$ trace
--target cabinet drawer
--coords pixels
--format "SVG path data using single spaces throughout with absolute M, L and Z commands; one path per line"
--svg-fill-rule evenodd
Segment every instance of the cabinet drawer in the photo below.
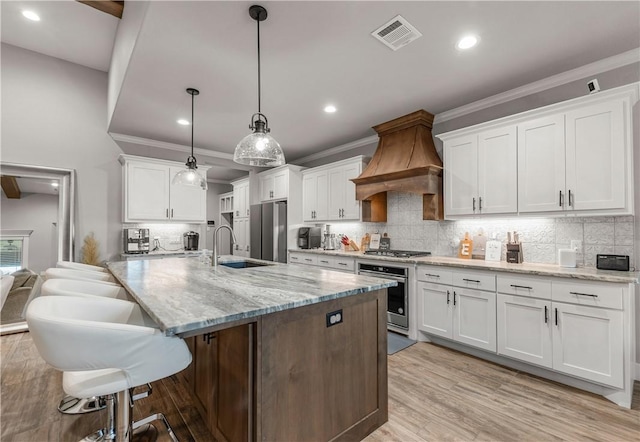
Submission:
M 318 257 L 317 255 L 303 254 L 299 262 L 303 264 L 313 265 L 317 265 L 318 263 Z
M 592 283 L 582 283 L 571 281 L 552 281 L 552 300 L 557 301 L 575 304 L 616 309 L 622 310 L 623 306 L 623 301 L 624 287 L 618 284 Z
M 290 253 L 289 256 L 289 263 L 311 264 L 317 264 L 316 260 L 317 256 L 304 253 Z M 309 258 L 313 259 L 312 262 L 307 261 L 307 259 L 311 259 Z
M 351 258 L 345 258 L 335 257 L 333 263 L 333 268 L 340 270 L 352 272 L 354 272 L 355 268 L 355 259 Z
M 452 284 L 452 270 L 443 267 L 433 266 L 418 266 L 417 269 L 416 277 L 418 281 L 427 282 L 450 285 Z
M 498 292 L 508 294 L 524 296 L 545 299 L 551 299 L 551 281 L 541 278 L 526 276 L 520 276 L 498 274 L 497 279 L 497 288 Z
M 468 271 L 452 271 L 452 276 L 453 280 L 452 285 L 455 286 L 491 291 L 495 291 L 496 287 L 496 275 L 492 273 L 488 273 Z
M 317 264 L 319 267 L 323 267 L 332 268 L 334 264 L 334 258 L 333 258 L 329 256 L 319 255 L 321 256 L 317 256 Z

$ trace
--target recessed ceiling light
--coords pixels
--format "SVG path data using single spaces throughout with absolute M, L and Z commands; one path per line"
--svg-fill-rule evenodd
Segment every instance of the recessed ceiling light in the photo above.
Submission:
M 472 35 L 468 35 L 460 39 L 456 45 L 457 50 L 458 49 L 463 50 L 469 49 L 477 45 L 479 38 L 476 36 Z
M 58 182 L 52 182 L 51 185 L 52 186 L 55 188 L 56 188 L 60 185 L 59 184 Z
M 188 120 L 184 119 L 181 119 L 177 120 L 177 123 L 181 125 L 190 125 L 190 122 Z
M 22 13 L 23 16 L 28 19 L 34 21 L 40 21 L 40 19 L 39 15 L 32 11 L 28 10 L 23 10 Z
M 325 112 L 328 113 L 335 113 L 337 109 L 336 108 L 335 106 L 331 105 L 327 105 L 324 109 Z

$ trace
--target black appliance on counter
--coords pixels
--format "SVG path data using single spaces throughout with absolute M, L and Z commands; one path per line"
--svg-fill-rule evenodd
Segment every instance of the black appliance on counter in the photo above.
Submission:
M 298 237 L 297 244 L 300 249 L 312 249 L 321 247 L 322 238 L 321 227 L 301 227 L 298 231 Z
M 287 258 L 287 201 L 276 201 L 278 202 L 264 203 L 250 206 L 250 257 L 252 258 L 285 263 Z
M 184 249 L 187 251 L 198 250 L 199 237 L 199 233 L 192 231 L 191 231 L 183 233 Z
M 125 228 L 123 231 L 123 243 L 124 253 L 133 254 L 140 254 L 149 253 L 149 229 L 139 228 Z

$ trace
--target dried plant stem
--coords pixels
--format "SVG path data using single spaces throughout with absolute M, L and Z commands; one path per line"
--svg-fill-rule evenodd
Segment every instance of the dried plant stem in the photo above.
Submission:
M 82 248 L 82 263 L 86 264 L 95 265 L 100 265 L 99 254 L 99 244 L 95 238 L 93 232 L 92 232 L 84 238 L 84 244 Z

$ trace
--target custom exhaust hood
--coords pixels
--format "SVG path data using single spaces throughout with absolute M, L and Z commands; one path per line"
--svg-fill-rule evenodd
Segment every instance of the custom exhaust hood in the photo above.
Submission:
M 407 115 L 373 127 L 379 136 L 378 146 L 370 162 L 359 177 L 351 180 L 356 184 L 356 198 L 363 202 L 363 221 L 382 222 L 387 221 L 387 192 L 392 191 L 414 193 L 423 195 L 423 220 L 443 220 L 442 162 L 435 148 L 431 132 L 434 116 L 422 109 Z

